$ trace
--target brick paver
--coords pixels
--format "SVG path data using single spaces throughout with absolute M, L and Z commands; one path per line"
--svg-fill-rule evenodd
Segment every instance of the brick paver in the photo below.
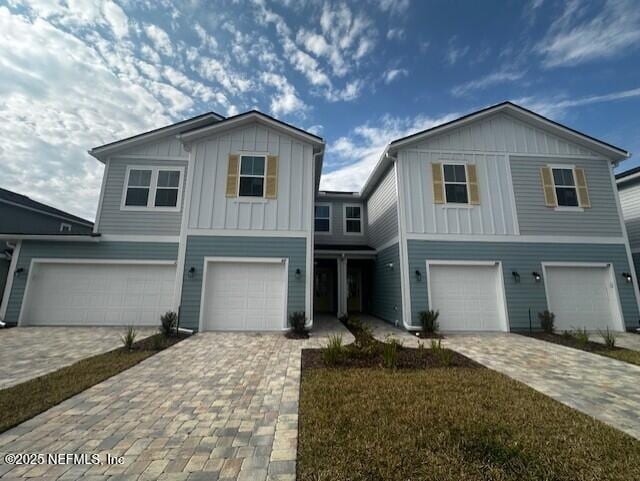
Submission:
M 344 328 L 336 322 L 324 322 L 309 340 L 289 340 L 279 333 L 203 333 L 188 339 L 99 384 L 28 421 L 0 435 L 0 476 L 3 480 L 36 477 L 43 479 L 213 480 L 217 479 L 291 481 L 295 480 L 301 348 L 326 345 L 326 336 L 341 332 L 348 343 L 352 338 Z M 106 454 L 123 457 L 123 465 L 9 466 L 1 464 L 5 453 L 97 453 L 104 462 Z
M 121 327 L 19 327 L 0 329 L 0 390 L 11 386 L 48 373 L 87 357 L 109 351 L 122 345 L 121 338 L 125 328 Z M 157 329 L 149 328 L 138 328 L 138 339 L 151 335 Z

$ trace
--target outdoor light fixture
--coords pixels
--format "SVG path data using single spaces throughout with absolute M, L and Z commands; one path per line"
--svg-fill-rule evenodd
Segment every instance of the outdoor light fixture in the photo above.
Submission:
M 19 276 L 20 274 L 24 272 L 24 268 L 21 267 L 16 269 L 14 274 L 15 276 Z
M 188 278 L 192 279 L 194 277 L 195 273 L 196 270 L 194 266 L 191 266 L 188 271 Z
M 540 282 L 541 278 L 541 275 L 538 273 L 534 271 L 533 273 L 532 271 L 532 275 L 535 281 L 536 282 Z
M 421 272 L 418 270 L 416 270 L 415 273 L 416 278 L 418 282 L 420 282 L 422 277 Z
M 622 275 L 625 279 L 627 283 L 631 283 L 632 282 L 632 278 L 631 274 L 627 272 L 623 272 Z
M 520 281 L 520 275 L 517 271 L 513 271 L 512 274 L 512 275 L 514 279 L 515 283 L 519 283 Z
M 394 264 L 391 262 L 387 264 L 386 263 L 386 267 L 389 269 L 393 269 L 394 268 Z
M 295 275 L 296 279 L 300 279 L 301 275 L 301 271 L 300 268 L 297 268 L 295 272 Z

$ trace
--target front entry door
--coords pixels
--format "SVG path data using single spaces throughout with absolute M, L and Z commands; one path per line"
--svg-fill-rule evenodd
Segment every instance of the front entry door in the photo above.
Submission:
M 315 269 L 314 290 L 314 308 L 319 312 L 334 312 L 333 305 L 333 274 L 332 269 L 325 267 L 318 267 Z
M 347 268 L 347 286 L 348 290 L 347 305 L 348 312 L 362 312 L 362 271 L 360 267 L 354 267 L 356 266 Z

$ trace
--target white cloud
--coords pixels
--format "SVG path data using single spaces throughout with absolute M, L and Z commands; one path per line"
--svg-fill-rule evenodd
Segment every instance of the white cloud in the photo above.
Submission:
M 157 26 L 153 24 L 144 24 L 144 30 L 147 36 L 153 43 L 157 51 L 159 51 L 165 55 L 170 57 L 174 55 L 174 48 L 168 35 L 164 30 Z
M 525 71 L 500 70 L 477 79 L 456 86 L 451 89 L 452 95 L 460 97 L 465 95 L 475 90 L 482 90 L 499 84 L 516 81 L 521 79 L 525 76 Z
M 400 68 L 402 69 L 391 69 L 387 70 L 384 74 L 384 81 L 387 85 L 391 83 L 395 80 L 408 75 L 408 71 L 406 69 Z
M 446 53 L 446 59 L 449 65 L 454 65 L 461 59 L 466 56 L 470 49 L 469 45 L 461 47 L 457 45 L 457 37 L 455 36 L 449 40 L 448 47 Z
M 356 191 L 360 190 L 388 143 L 393 140 L 450 121 L 460 116 L 453 113 L 436 118 L 421 115 L 414 117 L 401 118 L 388 116 L 384 116 L 378 126 L 368 123 L 359 126 L 352 130 L 348 136 L 343 136 L 328 146 L 325 158 L 325 168 L 330 171 L 322 174 L 321 188 L 327 190 L 337 190 Z
M 277 90 L 277 94 L 271 98 L 271 112 L 276 115 L 295 113 L 303 114 L 307 107 L 304 102 L 298 97 L 295 89 L 287 80 L 284 76 L 271 73 L 262 73 L 262 79 L 265 84 L 273 87 Z
M 402 28 L 392 28 L 388 30 L 387 35 L 387 39 L 390 40 L 403 40 L 405 37 L 405 30 Z
M 373 0 L 383 12 L 388 12 L 394 14 L 401 14 L 405 12 L 410 5 L 410 0 Z
M 198 23 L 196 23 L 194 27 L 197 34 L 199 38 L 201 43 L 201 47 L 205 47 L 211 50 L 217 49 L 218 45 L 217 41 L 213 36 L 209 34 L 203 26 Z
M 128 36 L 129 29 L 128 22 L 128 18 L 120 6 L 112 1 L 106 1 L 103 5 L 103 13 L 105 18 L 109 24 L 115 35 L 118 39 L 122 39 Z
M 547 67 L 570 66 L 598 59 L 614 57 L 637 47 L 640 40 L 640 9 L 636 0 L 607 0 L 602 8 L 593 16 L 585 21 L 586 9 L 584 5 L 574 0 L 566 4 L 564 13 L 552 24 L 543 40 L 537 44 L 536 51 L 543 56 L 543 65 Z
M 228 65 L 224 65 L 220 60 L 209 57 L 199 57 L 199 64 L 195 69 L 203 78 L 220 83 L 226 90 L 232 94 L 238 94 L 248 91 L 253 85 L 251 81 L 245 78 L 240 74 L 232 70 Z

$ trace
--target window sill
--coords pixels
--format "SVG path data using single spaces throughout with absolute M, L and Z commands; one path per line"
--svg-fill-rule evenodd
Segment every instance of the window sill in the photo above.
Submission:
M 441 207 L 443 209 L 471 209 L 477 206 L 474 204 L 451 203 L 450 203 L 446 204 L 442 204 Z
M 554 208 L 554 211 L 567 212 L 584 212 L 584 208 L 580 207 L 566 206 L 558 206 Z
M 233 199 L 233 203 L 240 204 L 265 204 L 270 200 L 263 197 L 235 197 L 237 198 Z
M 180 212 L 181 209 L 178 207 L 140 207 L 124 206 L 119 210 L 123 211 L 136 212 L 162 212 L 167 213 L 171 212 L 175 213 L 176 212 Z

